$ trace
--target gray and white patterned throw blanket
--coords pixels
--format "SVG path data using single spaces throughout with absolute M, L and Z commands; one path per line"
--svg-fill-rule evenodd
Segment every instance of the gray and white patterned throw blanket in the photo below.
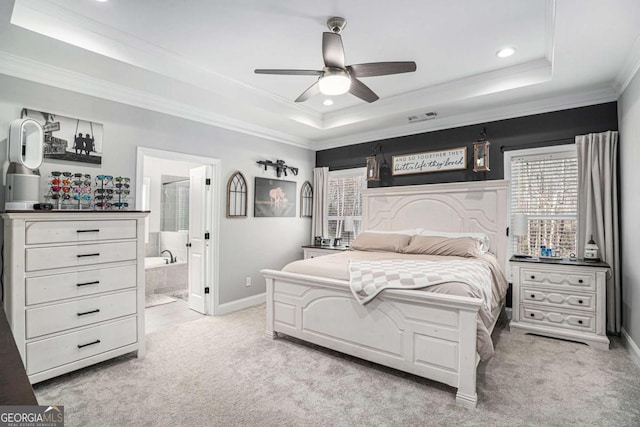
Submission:
M 491 307 L 491 272 L 488 266 L 480 260 L 423 261 L 418 260 L 388 259 L 390 260 L 364 261 L 354 260 L 349 262 L 350 287 L 358 302 L 363 305 L 370 301 L 385 289 L 418 289 L 440 284 L 454 282 L 459 282 L 467 284 L 479 290 L 487 307 Z

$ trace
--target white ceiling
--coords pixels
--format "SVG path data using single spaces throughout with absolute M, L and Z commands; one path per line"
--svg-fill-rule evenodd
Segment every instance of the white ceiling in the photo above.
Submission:
M 11 75 L 310 148 L 317 149 L 614 100 L 640 65 L 640 3 L 636 0 L 453 0 L 449 1 L 377 0 L 284 1 L 280 0 L 188 1 L 162 0 L 14 0 L 0 4 L 0 73 Z M 371 105 L 349 94 L 333 97 L 334 106 L 323 106 L 324 95 L 296 104 L 293 100 L 317 79 L 312 76 L 254 75 L 254 68 L 322 69 L 321 41 L 328 17 L 341 15 L 349 21 L 342 34 L 347 64 L 413 60 L 418 64 L 416 73 L 362 79 L 381 99 Z M 408 116 L 436 111 L 437 119 L 409 124 Z M 516 47 L 516 54 L 506 59 L 497 58 L 496 51 L 507 46 Z

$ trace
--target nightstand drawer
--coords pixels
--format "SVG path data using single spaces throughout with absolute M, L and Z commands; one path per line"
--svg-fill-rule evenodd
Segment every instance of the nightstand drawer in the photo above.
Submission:
M 526 285 L 541 286 L 561 286 L 569 288 L 578 289 L 589 291 L 595 291 L 596 278 L 595 273 L 575 272 L 570 270 L 558 271 L 550 269 L 536 268 L 522 268 L 520 271 L 520 282 L 522 286 Z
M 577 330 L 582 330 L 588 332 L 595 332 L 596 328 L 596 318 L 595 314 L 583 313 L 585 314 L 574 314 L 565 312 L 561 312 L 524 305 L 520 307 L 520 321 L 531 323 L 537 323 Z
M 596 294 L 585 294 L 555 291 L 551 290 L 540 289 L 533 287 L 523 287 L 520 291 L 520 300 L 524 303 L 534 303 L 552 306 L 570 308 L 580 310 L 596 312 Z

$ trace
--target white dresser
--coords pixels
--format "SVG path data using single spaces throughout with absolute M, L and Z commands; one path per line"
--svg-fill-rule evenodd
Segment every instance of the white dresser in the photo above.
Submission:
M 144 308 L 144 219 L 149 213 L 122 211 L 117 212 L 9 212 L 1 214 L 4 221 L 4 257 L 3 280 L 5 292 L 5 310 L 17 345 L 31 383 L 35 383 L 136 350 L 138 358 L 145 356 Z
M 609 349 L 609 343 L 606 333 L 606 279 L 610 268 L 606 263 L 598 262 L 539 260 L 524 260 L 512 258 L 511 267 L 513 282 L 513 316 L 510 326 L 512 331 L 536 334 L 582 342 L 601 349 Z

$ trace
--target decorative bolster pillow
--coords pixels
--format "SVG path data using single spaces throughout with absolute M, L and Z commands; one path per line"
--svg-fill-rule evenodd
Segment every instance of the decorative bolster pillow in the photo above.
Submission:
M 466 237 L 454 238 L 430 236 L 412 236 L 408 245 L 403 249 L 403 253 L 418 254 L 449 256 L 472 257 L 476 257 L 482 255 L 481 246 L 482 242 L 478 238 Z
M 402 252 L 404 248 L 408 245 L 411 236 L 403 234 L 384 233 L 364 232 L 359 235 L 351 245 L 351 249 L 363 251 L 377 251 L 398 252 Z

